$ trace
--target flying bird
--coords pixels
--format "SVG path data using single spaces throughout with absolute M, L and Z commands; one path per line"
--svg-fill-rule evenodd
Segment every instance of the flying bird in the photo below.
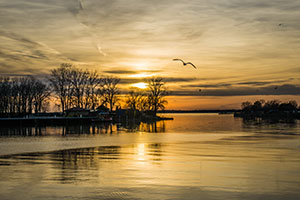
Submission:
M 173 61 L 181 61 L 182 62 L 184 66 L 189 65 L 190 65 L 196 69 L 198 68 L 192 63 L 190 62 L 185 62 L 181 59 L 173 59 Z

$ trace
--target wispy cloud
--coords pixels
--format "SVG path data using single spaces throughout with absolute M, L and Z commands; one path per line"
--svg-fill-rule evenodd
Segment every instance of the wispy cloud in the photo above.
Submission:
M 238 85 L 246 85 L 261 86 L 273 84 L 279 84 L 288 82 L 294 80 L 294 78 L 288 78 L 290 79 L 281 80 L 265 81 L 253 81 L 243 82 L 235 83 Z
M 0 73 L 10 72 L 17 71 L 22 71 L 26 73 L 31 73 L 35 74 L 47 71 L 40 68 L 43 66 L 48 66 L 56 63 L 73 61 L 56 50 L 43 43 L 35 41 L 15 33 L 6 31 L 0 31 L 0 40 L 1 44 L 0 57 Z
M 201 84 L 195 83 L 193 84 L 181 85 L 182 88 L 219 88 L 238 87 L 243 86 L 245 87 L 250 86 L 255 89 L 256 88 L 260 88 L 258 87 L 264 86 L 277 85 L 285 83 L 287 84 L 292 81 L 296 79 L 294 78 L 289 78 L 287 79 L 270 80 L 266 81 L 231 81 L 231 83 L 217 83 Z M 210 81 L 214 80 L 215 79 L 211 79 Z M 204 80 L 198 79 L 199 80 L 203 81 Z
M 123 77 L 122 86 L 146 80 L 143 78 L 127 78 L 131 75 L 137 75 L 141 73 L 158 75 L 164 78 L 167 83 L 176 95 L 205 95 L 219 96 L 264 94 L 271 95 L 297 94 L 297 80 L 290 77 L 299 77 L 300 29 L 299 21 L 300 17 L 300 2 L 292 0 L 283 1 L 279 0 L 270 1 L 264 0 L 214 0 L 210 1 L 200 0 L 103 0 L 99 1 L 85 0 L 52 0 L 50 5 L 48 0 L 1 0 L 0 7 L 0 74 L 44 74 L 64 62 L 70 62 L 95 69 L 105 74 Z M 191 61 L 198 66 L 198 70 L 193 70 L 179 66 L 171 60 L 176 57 Z M 280 86 L 277 90 L 271 88 L 275 86 Z M 199 89 L 203 90 L 200 94 Z
M 164 80 L 162 81 L 169 83 L 167 82 L 171 83 L 184 82 L 191 82 L 199 79 L 191 77 L 184 78 L 176 77 L 166 77 L 162 79 Z
M 138 70 L 140 71 L 132 70 L 120 69 L 117 69 L 113 70 L 108 70 L 102 71 L 105 73 L 119 75 L 129 75 L 143 73 L 153 73 L 162 72 L 159 70 Z
M 235 87 L 219 89 L 203 89 L 199 91 L 200 90 L 174 90 L 170 92 L 170 95 L 175 96 L 241 96 L 262 95 L 300 95 L 299 90 L 300 92 L 300 85 L 295 85 L 285 84 L 283 85 L 276 85 L 271 86 L 254 88 L 252 87 Z
M 192 88 L 217 88 L 224 87 L 228 87 L 232 86 L 232 84 L 224 83 L 220 83 L 216 84 L 193 84 L 180 86 L 183 88 L 191 87 Z
M 163 81 L 163 82 L 168 83 L 175 83 L 186 82 L 190 82 L 196 80 L 196 78 L 187 78 L 171 77 L 162 77 Z M 146 82 L 151 78 L 122 78 L 121 80 L 121 84 L 129 84 L 141 82 Z

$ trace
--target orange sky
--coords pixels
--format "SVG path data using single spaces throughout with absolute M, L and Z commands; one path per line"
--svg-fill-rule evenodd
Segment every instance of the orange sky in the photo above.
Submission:
M 112 75 L 120 77 L 122 81 L 121 87 L 127 89 L 137 82 L 141 86 L 145 78 L 153 76 L 163 77 L 172 96 L 168 97 L 169 101 L 168 109 L 204 109 L 237 108 L 243 100 L 270 99 L 279 99 L 283 101 L 294 99 L 300 103 L 299 95 L 300 91 L 300 39 L 299 10 L 300 2 L 292 0 L 281 1 L 249 0 L 240 1 L 234 0 L 214 0 L 210 1 L 200 0 L 113 0 L 103 0 L 99 1 L 87 0 L 77 0 L 71 1 L 51 0 L 51 4 L 45 0 L 2 0 L 0 4 L 0 75 L 47 75 L 49 71 L 64 62 L 71 63 L 84 68 L 95 69 L 103 75 Z M 194 63 L 198 68 L 184 67 L 178 62 L 171 61 L 175 58 L 180 58 Z

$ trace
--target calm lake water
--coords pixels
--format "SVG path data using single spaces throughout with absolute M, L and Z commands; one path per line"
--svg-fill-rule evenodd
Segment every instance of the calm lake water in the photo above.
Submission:
M 169 114 L 174 117 L 173 121 L 159 122 L 155 124 L 139 124 L 113 125 L 107 124 L 86 126 L 15 128 L 0 127 L 0 200 L 27 199 L 92 199 L 113 200 L 126 199 L 130 200 L 139 199 L 167 200 L 202 199 L 273 199 L 300 199 L 300 126 L 299 121 L 284 123 L 272 123 L 253 121 L 245 121 L 235 118 L 230 115 L 204 114 Z

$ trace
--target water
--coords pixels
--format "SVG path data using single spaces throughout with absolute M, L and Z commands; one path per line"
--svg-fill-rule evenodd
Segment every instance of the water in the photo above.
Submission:
M 225 199 L 300 199 L 300 126 L 299 121 L 284 123 L 272 123 L 252 121 L 245 121 L 235 118 L 230 115 L 204 114 L 169 114 L 174 117 L 173 121 L 159 122 L 155 124 L 128 124 L 124 126 L 107 124 L 90 126 L 19 128 L 0 128 L 0 199 L 103 199 L 107 200 L 130 199 Z

